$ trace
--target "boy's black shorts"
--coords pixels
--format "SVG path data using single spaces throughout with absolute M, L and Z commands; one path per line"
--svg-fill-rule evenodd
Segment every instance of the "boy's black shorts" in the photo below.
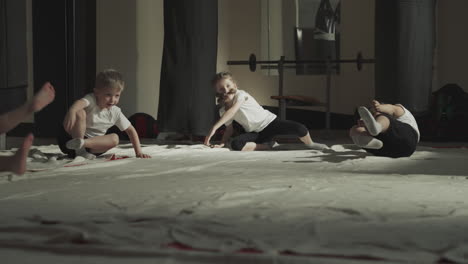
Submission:
M 418 141 L 418 136 L 416 131 L 408 124 L 401 122 L 397 120 L 392 116 L 384 113 L 379 114 L 379 116 L 382 115 L 388 118 L 390 122 L 389 127 L 387 131 L 376 136 L 375 137 L 383 142 L 383 147 L 380 149 L 364 149 L 368 152 L 376 156 L 382 156 L 395 158 L 404 157 L 408 157 L 412 155 L 416 149 Z

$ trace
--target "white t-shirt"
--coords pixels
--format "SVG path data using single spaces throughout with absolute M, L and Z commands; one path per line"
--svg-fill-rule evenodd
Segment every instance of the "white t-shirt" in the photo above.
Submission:
M 234 120 L 242 126 L 246 132 L 260 132 L 272 122 L 276 117 L 276 115 L 265 109 L 261 106 L 258 103 L 251 95 L 246 92 L 242 90 L 237 90 L 233 100 L 235 104 L 240 101 L 243 102 L 240 107 L 231 120 L 227 121 L 224 125 L 230 125 L 232 122 Z M 225 109 L 223 106 L 219 111 L 221 116 L 225 113 Z
M 129 120 L 125 117 L 120 108 L 116 106 L 112 106 L 112 107 L 108 109 L 106 108 L 102 109 L 96 105 L 96 100 L 95 95 L 91 93 L 82 98 L 82 99 L 87 102 L 87 106 L 85 107 L 86 115 L 86 127 L 85 136 L 89 138 L 97 136 L 103 136 L 109 128 L 115 125 L 122 131 L 126 130 L 131 124 Z
M 420 134 L 418 126 L 416 121 L 414 117 L 409 110 L 408 110 L 403 106 L 399 104 L 397 105 L 401 107 L 402 107 L 404 111 L 404 114 L 396 119 L 399 121 L 405 123 L 411 126 L 416 132 L 418 136 L 418 141 L 419 143 L 420 135 Z

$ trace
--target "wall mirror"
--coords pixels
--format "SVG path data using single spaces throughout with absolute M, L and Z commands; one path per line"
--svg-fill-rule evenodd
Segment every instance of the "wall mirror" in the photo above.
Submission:
M 261 51 L 260 58 L 263 60 L 277 60 L 284 55 L 287 60 L 323 60 L 330 58 L 331 60 L 340 59 L 340 26 L 341 0 L 262 0 L 261 5 Z M 326 65 L 300 65 L 294 68 L 296 74 L 301 75 L 326 74 Z M 272 69 L 264 69 L 263 72 L 268 75 L 276 75 L 278 70 Z M 333 64 L 333 73 L 339 73 L 339 64 Z

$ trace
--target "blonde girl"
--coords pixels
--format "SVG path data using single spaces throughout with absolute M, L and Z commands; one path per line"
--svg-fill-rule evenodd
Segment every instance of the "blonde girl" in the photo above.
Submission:
M 241 125 L 246 132 L 234 138 L 231 143 L 231 149 L 243 151 L 266 150 L 273 148 L 271 142 L 274 136 L 281 135 L 295 135 L 307 146 L 312 149 L 321 150 L 328 148 L 326 145 L 313 142 L 307 129 L 304 125 L 293 121 L 285 120 L 279 120 L 276 115 L 265 109 L 249 94 L 243 90 L 239 90 L 235 81 L 229 72 L 219 72 L 213 79 L 212 84 L 215 88 L 217 100 L 220 107 L 220 119 L 214 124 L 209 133 L 205 138 L 204 144 L 211 147 L 223 147 L 233 134 L 233 126 L 232 122 L 235 121 Z M 226 124 L 226 129 L 220 144 L 215 145 L 210 143 L 211 139 L 218 128 Z

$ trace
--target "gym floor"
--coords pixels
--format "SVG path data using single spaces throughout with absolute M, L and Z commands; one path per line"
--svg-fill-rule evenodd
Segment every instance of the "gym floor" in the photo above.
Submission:
M 459 148 L 464 143 L 422 142 L 412 157 L 395 159 L 372 156 L 347 144 L 346 131 L 333 131 L 335 138 L 320 140 L 321 131 L 310 131 L 315 140 L 332 146 L 330 150 L 319 151 L 293 148 L 276 151 L 242 152 L 207 148 L 199 142 L 159 142 L 143 140 L 143 151 L 153 159 L 136 159 L 131 145 L 124 142 L 97 160 L 65 159 L 51 139 L 37 139 L 28 162 L 28 171 L 22 177 L 0 172 L 0 254 L 5 263 L 162 263 L 357 263 L 378 260 L 383 263 L 467 263 L 466 248 L 468 221 L 468 186 L 466 164 L 467 148 Z M 19 144 L 22 138 L 9 138 L 9 145 Z

